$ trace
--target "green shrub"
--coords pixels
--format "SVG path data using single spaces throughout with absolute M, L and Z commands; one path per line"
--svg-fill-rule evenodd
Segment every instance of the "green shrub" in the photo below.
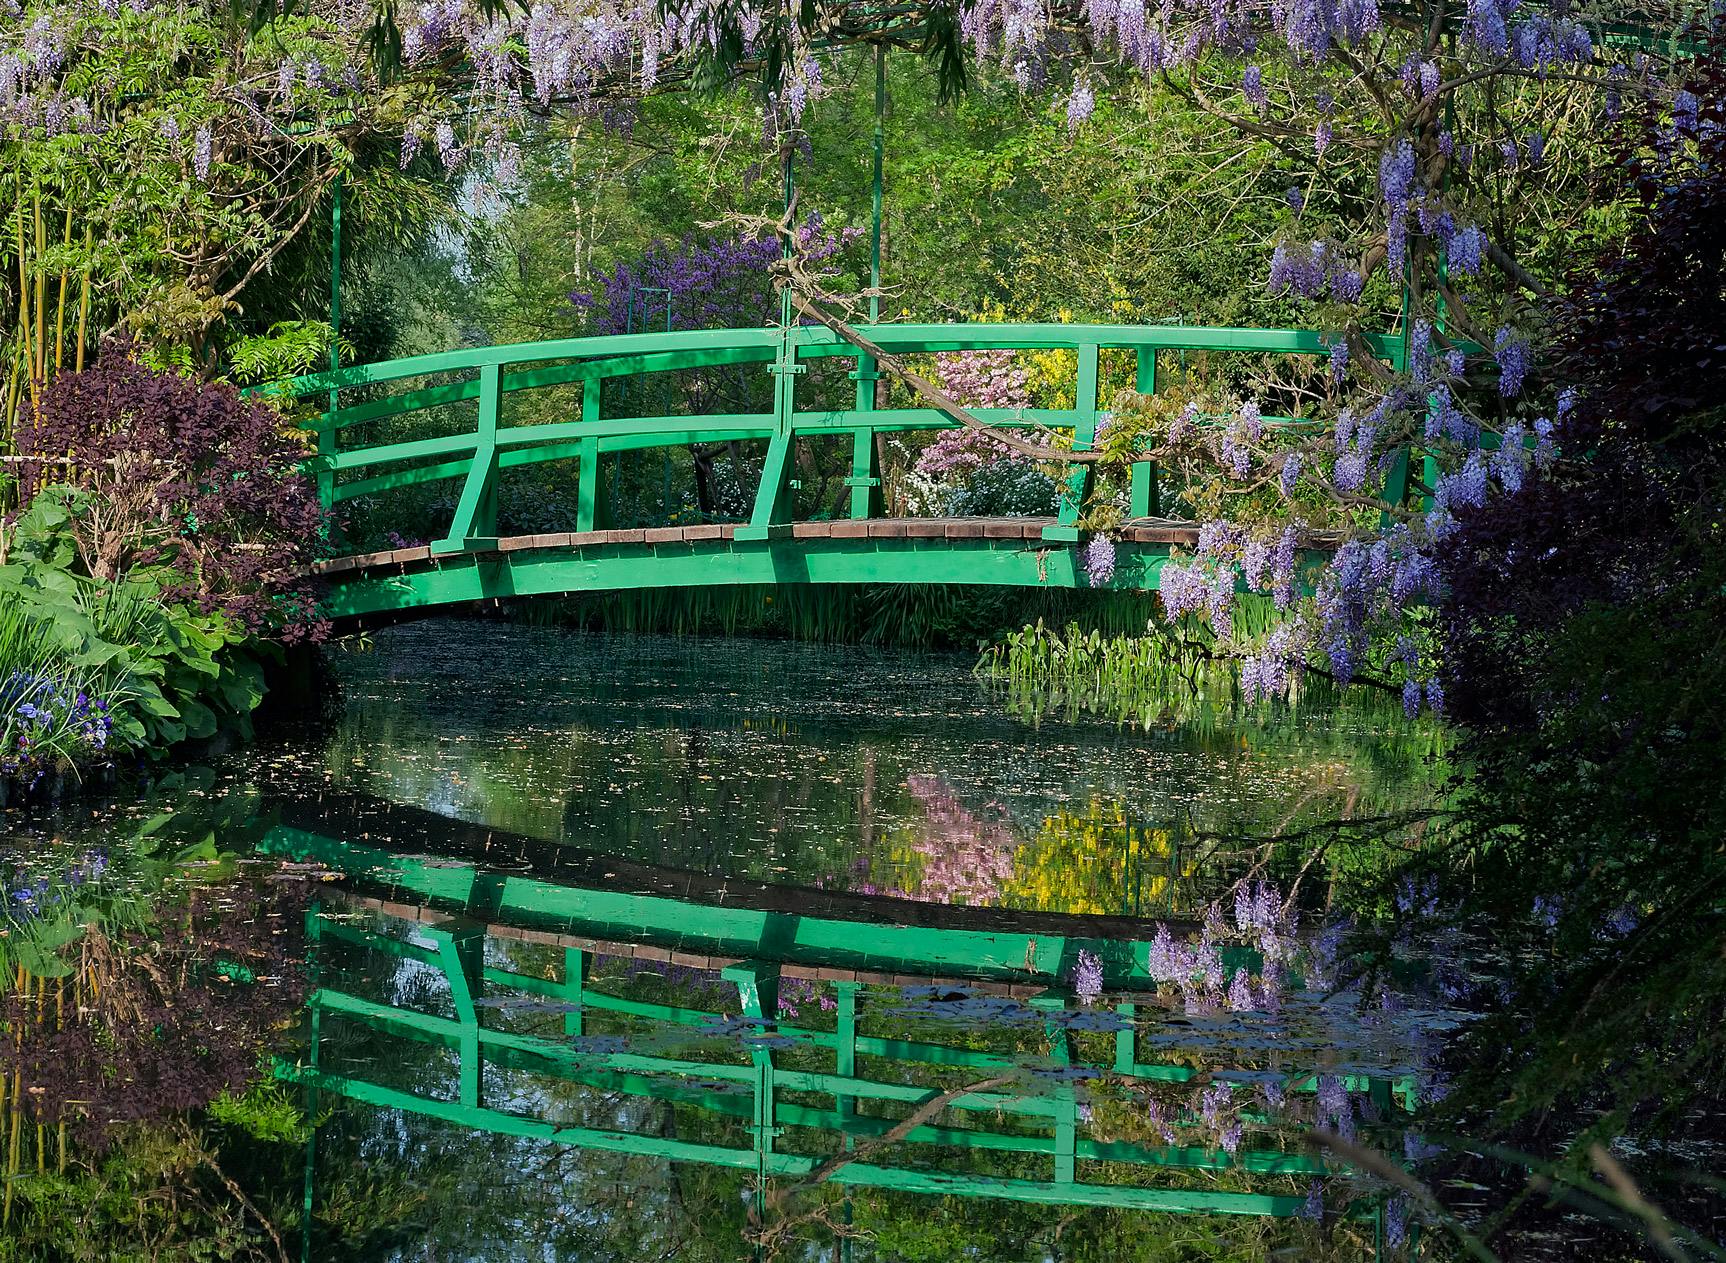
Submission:
M 167 567 L 137 567 L 115 582 L 101 582 L 76 574 L 76 549 L 67 527 L 71 515 L 62 495 L 39 495 L 13 525 L 0 575 L 0 774 L 29 773 L 53 766 L 78 766 L 119 752 L 158 752 L 183 739 L 212 736 L 225 722 L 245 727 L 264 690 L 262 669 L 243 627 L 219 612 L 206 613 L 166 595 L 181 579 Z

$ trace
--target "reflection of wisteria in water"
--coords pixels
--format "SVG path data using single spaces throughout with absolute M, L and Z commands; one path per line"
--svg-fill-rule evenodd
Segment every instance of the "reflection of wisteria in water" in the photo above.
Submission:
M 953 789 L 939 776 L 912 773 L 907 779 L 907 788 L 926 815 L 910 845 L 922 867 L 912 890 L 895 889 L 882 892 L 927 902 L 976 906 L 999 902 L 1004 884 L 1012 876 L 1014 854 L 1019 840 L 1006 822 L 985 820 L 962 805 Z

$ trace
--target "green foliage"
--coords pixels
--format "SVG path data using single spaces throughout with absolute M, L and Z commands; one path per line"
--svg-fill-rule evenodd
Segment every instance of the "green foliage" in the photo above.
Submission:
M 207 1107 L 206 1114 L 211 1121 L 236 1130 L 256 1141 L 296 1145 L 306 1144 L 313 1132 L 312 1124 L 298 1104 L 279 1083 L 269 1080 L 253 1083 L 240 1097 L 224 1092 Z
M 195 1133 L 185 1127 L 142 1124 L 118 1129 L 109 1151 L 85 1164 L 21 1175 L 9 1181 L 14 1200 L 6 1231 L 0 1234 L 0 1261 L 7 1263 L 142 1263 L 169 1258 L 187 1263 L 211 1263 L 267 1257 L 268 1240 L 245 1208 L 223 1189 L 212 1156 Z
M 573 625 L 596 631 L 657 632 L 679 635 L 763 635 L 821 642 L 972 649 L 1005 638 L 1028 617 L 1059 623 L 1068 621 L 1116 635 L 1143 632 L 1156 598 L 1148 593 L 1053 589 L 1033 592 L 1008 588 L 919 585 L 864 586 L 796 584 L 770 588 L 752 586 L 657 589 L 598 594 L 523 606 L 523 619 Z
M 210 737 L 225 723 L 245 728 L 265 689 L 261 664 L 243 629 L 219 613 L 207 613 L 163 595 L 177 584 L 178 574 L 166 568 L 139 567 L 115 583 L 101 583 L 75 574 L 76 547 L 66 527 L 70 517 L 66 496 L 45 494 L 36 498 L 10 529 L 8 562 L 0 567 L 0 612 L 1 629 L 7 616 L 35 633 L 24 638 L 31 657 L 14 662 L 0 656 L 0 671 L 38 668 L 47 663 L 96 689 L 110 701 L 114 748 L 154 753 L 184 739 Z M 16 642 L 0 630 L 0 653 Z
M 265 334 L 238 337 L 228 349 L 228 377 L 237 384 L 254 385 L 279 381 L 322 368 L 331 348 L 333 330 L 325 320 L 292 320 L 274 323 Z M 348 339 L 339 337 L 335 339 L 338 351 L 351 358 L 354 346 Z
M 934 100 L 925 72 L 911 57 L 889 55 L 884 190 L 884 318 L 951 319 L 985 311 L 1012 319 L 1165 321 L 1271 325 L 1291 323 L 1292 309 L 1264 292 L 1263 269 L 1288 180 L 1269 145 L 1231 135 L 1200 109 L 1169 94 L 1101 105 L 1085 129 L 1071 136 L 1059 109 L 1020 94 L 1010 80 L 986 74 L 956 101 Z M 741 89 L 704 99 L 662 95 L 643 101 L 629 130 L 576 123 L 566 135 L 549 126 L 524 140 L 524 178 L 504 203 L 453 225 L 442 250 L 418 248 L 372 262 L 343 297 L 354 321 L 383 334 L 390 355 L 445 349 L 480 334 L 497 342 L 565 335 L 577 326 L 567 293 L 642 255 L 654 241 L 704 235 L 727 215 L 759 215 L 781 196 L 775 173 L 760 161 L 758 98 Z M 796 163 L 800 208 L 821 214 L 827 227 L 866 230 L 837 260 L 832 289 L 855 292 L 867 284 L 873 99 L 873 59 L 860 51 L 827 58 L 823 79 L 832 89 L 805 118 L 810 156 Z

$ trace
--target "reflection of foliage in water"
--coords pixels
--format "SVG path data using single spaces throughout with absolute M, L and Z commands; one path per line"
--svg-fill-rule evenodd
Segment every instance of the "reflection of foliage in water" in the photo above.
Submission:
M 1019 847 L 1013 861 L 1013 875 L 1002 891 L 1007 906 L 1026 908 L 1057 907 L 1070 912 L 1095 914 L 1138 913 L 1159 909 L 1172 914 L 1177 908 L 1176 888 L 1196 874 L 1193 862 L 1177 858 L 1179 835 L 1173 828 L 1153 826 L 1131 819 L 1121 804 L 1093 795 L 1079 811 L 1068 805 L 1050 814 L 1035 835 Z M 1192 907 L 1183 900 L 1178 909 L 1189 913 Z
M 931 894 L 925 882 L 936 834 L 958 828 L 958 816 L 933 830 L 915 787 L 937 777 L 987 836 L 962 845 L 951 863 L 975 863 L 977 879 L 941 898 L 986 901 L 1022 847 L 1031 863 L 1061 846 L 1037 839 L 1053 813 L 1099 798 L 1129 822 L 1125 831 L 1100 828 L 1101 864 L 1144 866 L 1151 858 L 1130 831 L 1166 828 L 1186 855 L 1188 841 L 1271 835 L 1317 818 L 1424 800 L 1423 744 L 1397 744 L 1389 725 L 1363 712 L 1306 704 L 1284 721 L 1256 713 L 1140 733 L 1088 718 L 1027 734 L 953 658 L 789 645 L 582 637 L 565 632 L 441 620 L 392 630 L 374 654 L 346 654 L 337 663 L 350 704 L 320 760 L 335 782 L 487 824 L 645 862 L 758 879 Z M 1154 867 L 1132 891 L 1146 909 Z M 1088 879 L 1072 886 L 1100 898 L 1102 887 Z
M 154 1119 L 204 1107 L 224 1093 L 243 1093 L 272 1034 L 293 1019 L 305 997 L 295 948 L 304 905 L 304 885 L 295 881 L 261 889 L 245 880 L 214 887 L 194 886 L 158 904 L 159 926 L 112 937 L 94 926 L 65 950 L 67 969 L 59 978 L 28 977 L 5 998 L 5 1019 L 16 1034 L 8 1059 L 36 1122 L 67 1123 L 79 1141 L 95 1147 L 114 1123 Z
M 282 1094 L 258 1086 L 260 1058 L 294 1024 L 305 996 L 299 968 L 306 890 L 303 880 L 265 881 L 241 869 L 216 841 L 240 843 L 220 813 L 193 812 L 190 818 L 164 813 L 137 824 L 108 821 L 98 849 L 26 834 L 0 860 L 7 902 L 0 929 L 0 1115 L 8 1176 L 3 1207 L 9 1259 L 109 1258 L 152 1242 L 160 1257 L 277 1257 L 270 1213 L 255 1205 L 232 1173 L 254 1159 L 252 1140 L 298 1139 L 298 1110 Z
M 1016 835 L 1011 826 L 998 819 L 987 819 L 966 808 L 943 778 L 916 773 L 907 778 L 906 788 L 925 816 L 906 832 L 908 846 L 897 837 L 891 839 L 889 857 L 896 870 L 903 866 L 912 877 L 906 884 L 914 894 L 896 887 L 890 893 L 942 904 L 984 905 L 998 902 L 1003 883 L 1011 874 Z M 876 889 L 866 882 L 860 887 L 868 894 Z

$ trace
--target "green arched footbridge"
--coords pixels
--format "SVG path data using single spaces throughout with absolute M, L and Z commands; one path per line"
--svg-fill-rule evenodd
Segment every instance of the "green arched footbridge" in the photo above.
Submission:
M 877 407 L 878 358 L 820 324 L 612 336 L 475 348 L 359 366 L 294 379 L 285 390 L 327 403 L 316 429 L 319 490 L 326 508 L 428 484 L 446 484 L 454 501 L 441 534 L 427 543 L 325 561 L 317 569 L 329 585 L 325 609 L 340 621 L 498 598 L 638 588 L 765 583 L 941 583 L 1067 587 L 1087 585 L 1078 555 L 1080 513 L 1092 475 L 1090 464 L 1074 464 L 1065 478 L 1057 516 L 1042 518 L 905 518 L 883 514 L 879 440 L 908 432 L 958 428 L 959 421 L 938 407 Z M 1262 330 L 1168 325 L 908 324 L 863 326 L 855 331 L 884 353 L 903 357 L 969 349 L 1056 352 L 1050 361 L 1069 374 L 1071 407 L 968 410 L 990 426 L 1039 436 L 1054 431 L 1084 452 L 1095 440 L 1104 376 L 1152 394 L 1160 371 L 1195 354 L 1321 356 L 1336 337 L 1312 330 Z M 746 518 L 623 528 L 608 516 L 605 471 L 608 457 L 699 444 L 737 444 L 761 455 Z M 1133 466 L 1113 586 L 1154 589 L 1171 549 L 1194 541 L 1194 526 L 1165 516 L 1157 470 L 1148 457 Z M 553 462 L 568 463 L 574 529 L 550 534 L 499 535 L 500 506 L 509 504 L 512 471 Z M 847 493 L 835 513 L 799 521 L 795 510 L 799 471 L 812 446 L 837 443 L 848 451 Z M 689 388 L 691 370 L 722 370 L 747 393 L 752 373 L 767 374 L 762 411 L 694 414 L 705 392 Z M 1394 369 L 1406 358 L 1401 337 L 1372 334 L 1366 343 Z M 1385 494 L 1394 501 L 1407 489 L 1407 459 L 1394 466 Z

